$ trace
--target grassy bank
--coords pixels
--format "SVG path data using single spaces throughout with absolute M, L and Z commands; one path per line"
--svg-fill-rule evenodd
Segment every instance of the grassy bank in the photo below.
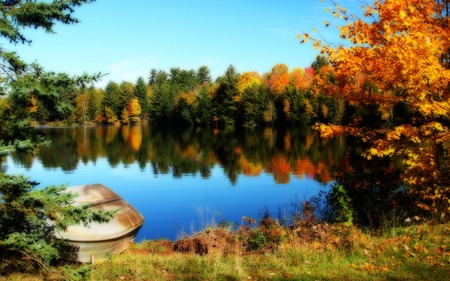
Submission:
M 275 224 L 258 226 L 258 228 L 242 228 L 237 232 L 224 228 L 211 228 L 197 235 L 173 242 L 165 240 L 146 241 L 138 244 L 132 245 L 121 255 L 112 256 L 106 260 L 80 269 L 78 277 L 87 280 L 450 280 L 450 223 L 437 225 L 425 224 L 386 230 L 383 235 L 372 235 L 363 233 L 359 230 L 338 225 L 327 225 L 301 226 L 294 229 L 286 229 Z M 0 280 L 19 280 L 68 279 L 64 267 L 55 267 L 49 272 L 44 271 L 29 274 L 12 272 L 0 278 Z

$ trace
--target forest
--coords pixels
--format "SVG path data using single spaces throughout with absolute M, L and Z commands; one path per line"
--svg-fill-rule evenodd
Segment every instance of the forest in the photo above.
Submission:
M 0 47 L 0 157 L 15 151 L 36 152 L 36 148 L 45 141 L 33 130 L 34 126 L 61 124 L 67 125 L 90 124 L 115 125 L 147 122 L 160 126 L 168 125 L 209 127 L 214 129 L 262 126 L 310 126 L 320 133 L 322 141 L 345 134 L 355 145 L 345 152 L 344 161 L 353 158 L 363 162 L 352 170 L 334 174 L 336 182 L 328 197 L 333 211 L 332 220 L 346 226 L 377 227 L 382 224 L 375 223 L 400 217 L 401 221 L 414 215 L 433 222 L 448 222 L 450 215 L 450 5 L 447 0 L 377 1 L 361 4 L 361 15 L 354 15 L 331 0 L 332 8 L 327 11 L 344 22 L 337 28 L 343 44 L 329 44 L 315 31 L 298 35 L 298 40 L 315 48 L 318 55 L 310 67 L 290 69 L 284 64 L 277 64 L 267 73 L 248 72 L 240 73 L 232 65 L 214 82 L 207 66 L 188 70 L 173 67 L 169 71 L 150 69 L 148 77 L 126 82 L 109 82 L 104 89 L 95 88 L 92 83 L 105 78 L 101 74 L 76 76 L 46 71 L 36 63 L 26 64 L 15 53 Z M 47 238 L 47 220 L 54 221 L 56 230 L 81 222 L 106 221 L 110 214 L 72 206 L 73 198 L 61 196 L 61 188 L 51 187 L 41 190 L 33 190 L 34 184 L 22 176 L 0 174 L 0 252 L 30 258 L 45 266 L 58 257 L 57 246 Z M 94 1 L 0 1 L 0 11 L 3 15 L 0 37 L 15 44 L 32 43 L 22 32 L 29 27 L 50 32 L 55 23 L 72 24 L 78 21 L 72 15 L 75 8 Z
M 318 57 L 311 67 L 290 69 L 284 64 L 276 64 L 270 72 L 262 75 L 256 72 L 238 73 L 233 65 L 229 66 L 225 73 L 213 82 L 207 66 L 203 66 L 196 70 L 186 70 L 175 67 L 168 72 L 161 70 L 151 69 L 147 80 L 141 77 L 134 83 L 125 81 L 120 83 L 109 81 L 104 89 L 98 88 L 88 84 L 80 87 L 68 87 L 64 84 L 51 86 L 52 93 L 38 87 L 25 94 L 15 91 L 2 101 L 1 110 L 9 115 L 8 109 L 13 109 L 14 113 L 30 118 L 35 124 L 45 125 L 49 123 L 76 124 L 126 124 L 147 121 L 158 124 L 209 126 L 221 127 L 228 126 L 283 125 L 294 125 L 311 124 L 317 121 L 339 123 L 345 118 L 345 103 L 323 95 L 314 90 L 314 75 L 322 67 L 329 64 L 324 57 Z M 35 81 L 30 77 L 23 77 L 24 81 L 16 81 L 16 83 L 26 83 L 31 87 Z M 51 74 L 55 76 L 64 74 Z

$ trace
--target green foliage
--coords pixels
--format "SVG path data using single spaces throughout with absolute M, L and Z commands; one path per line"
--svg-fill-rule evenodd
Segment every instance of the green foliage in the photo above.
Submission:
M 449 224 L 424 227 L 412 227 L 404 229 L 402 234 L 397 234 L 391 237 L 380 237 L 376 235 L 365 235 L 355 231 L 351 237 L 343 234 L 327 235 L 328 241 L 320 238 L 324 233 L 320 231 L 316 231 L 316 238 L 309 242 L 305 242 L 304 237 L 292 235 L 275 253 L 266 252 L 262 254 L 245 254 L 233 251 L 235 245 L 223 243 L 221 239 L 224 235 L 230 241 L 234 241 L 232 234 L 221 232 L 211 232 L 210 236 L 202 237 L 204 242 L 212 241 L 208 244 L 211 254 L 196 255 L 191 252 L 173 254 L 168 240 L 147 241 L 133 246 L 122 254 L 100 264 L 93 266 L 90 276 L 90 280 L 115 280 L 119 279 L 144 280 L 301 280 L 309 281 L 320 280 L 370 280 L 374 281 L 389 280 L 448 280 L 448 239 Z M 345 247 L 339 248 L 333 247 L 334 241 L 342 241 L 351 239 L 362 246 Z M 154 248 L 165 248 L 164 252 Z M 224 248 L 224 253 L 216 252 Z
M 25 73 L 9 84 L 13 91 L 8 100 L 10 104 L 9 108 L 14 108 L 14 113 L 23 117 L 28 117 L 37 122 L 43 124 L 47 122 L 71 120 L 75 118 L 80 123 L 96 119 L 99 123 L 105 122 L 105 108 L 107 107 L 113 111 L 116 117 L 120 118 L 123 108 L 129 105 L 132 98 L 137 98 L 141 107 L 139 120 L 148 118 L 155 123 L 169 123 L 177 125 L 209 125 L 213 124 L 222 126 L 233 125 L 237 126 L 310 124 L 318 121 L 345 124 L 351 122 L 354 111 L 352 107 L 340 100 L 314 92 L 314 86 L 307 86 L 309 82 L 296 74 L 297 84 L 292 81 L 275 95 L 270 90 L 269 81 L 255 77 L 254 83 L 238 90 L 244 79 L 232 65 L 215 83 L 210 82 L 209 70 L 205 65 L 196 71 L 172 68 L 169 74 L 161 70 L 151 69 L 148 86 L 140 77 L 134 85 L 129 82 L 118 83 L 110 81 L 104 89 L 86 88 L 85 83 L 98 79 L 102 75 L 90 76 L 70 77 L 65 74 L 47 73 L 36 65 L 27 68 Z M 81 107 L 78 98 L 81 93 L 89 95 L 87 106 Z M 289 79 L 289 73 L 285 72 L 285 76 Z
M 246 125 L 256 125 L 262 122 L 265 103 L 265 99 L 264 94 L 262 87 L 254 83 L 252 86 L 246 88 L 243 93 L 241 102 L 242 106 L 241 108 L 243 112 L 241 115 L 243 116 L 245 126 Z
M 150 100 L 150 108 L 149 112 L 152 119 L 156 122 L 164 123 L 172 120 L 175 107 L 175 97 L 177 92 L 169 83 L 165 83 L 161 85 L 155 85 L 153 88 L 153 94 Z
M 75 195 L 64 191 L 65 187 L 50 186 L 43 189 L 33 189 L 36 184 L 21 176 L 0 174 L 0 253 L 1 259 L 24 256 L 44 267 L 59 257 L 58 250 L 65 242 L 53 238 L 56 231 L 62 231 L 71 225 L 82 223 L 87 224 L 93 221 L 104 222 L 111 218 L 112 212 L 92 210 L 89 205 L 73 206 Z M 46 72 L 37 64 L 26 65 L 14 52 L 9 52 L 0 47 L 0 94 L 8 93 L 7 102 L 1 102 L 0 119 L 0 152 L 2 156 L 13 151 L 34 152 L 36 144 L 43 143 L 43 139 L 30 127 L 30 117 L 43 121 L 64 120 L 72 117 L 75 106 L 75 98 L 79 88 L 99 78 L 101 74 L 71 77 L 63 73 Z M 0 1 L 1 24 L 0 29 L 0 36 L 13 43 L 32 43 L 24 35 L 23 30 L 27 28 L 41 28 L 48 32 L 53 32 L 53 27 L 56 23 L 71 24 L 79 22 L 73 15 L 74 9 L 93 0 L 57 0 L 52 1 Z
M 24 36 L 21 30 L 23 28 L 41 28 L 48 32 L 53 32 L 53 27 L 57 22 L 61 22 L 65 24 L 79 23 L 77 19 L 73 17 L 74 8 L 84 4 L 93 2 L 93 0 L 65 0 L 63 1 L 8 1 L 4 1 L 0 2 L 0 12 L 2 13 L 3 23 L 0 34 L 4 37 L 15 43 L 28 43 L 32 42 Z
M 91 209 L 89 205 L 73 206 L 75 194 L 65 192 L 65 186 L 50 186 L 43 189 L 34 189 L 35 183 L 31 182 L 26 178 L 22 176 L 0 175 L 0 247 L 4 255 L 11 252 L 25 255 L 43 264 L 48 264 L 59 257 L 58 248 L 62 246 L 61 241 L 54 239 L 54 233 L 65 230 L 68 226 L 82 223 L 86 225 L 93 221 L 106 222 L 114 213 L 102 211 L 98 211 Z
M 211 83 L 212 79 L 211 80 L 210 72 L 207 66 L 201 66 L 197 71 L 196 76 L 198 80 L 199 84 Z
M 337 185 L 333 186 L 333 193 L 332 191 L 335 201 L 335 206 L 336 210 L 337 210 L 335 214 L 336 216 L 336 220 L 340 222 L 343 222 L 345 226 L 350 226 L 353 224 L 354 216 L 353 209 L 351 204 L 352 200 L 351 199 L 348 195 L 343 185 Z
M 236 117 L 237 108 L 236 97 L 238 96 L 239 92 L 237 84 L 238 83 L 239 75 L 236 71 L 234 66 L 230 65 L 226 71 L 223 77 L 219 77 L 219 87 L 214 97 L 214 103 L 216 110 L 216 116 L 219 121 L 220 125 L 233 125 Z
M 111 108 L 107 107 L 105 109 L 105 115 L 107 124 L 113 124 L 117 122 L 118 120 L 117 116 L 113 110 Z
M 122 124 L 128 124 L 130 120 L 129 119 L 129 115 L 128 111 L 126 107 L 124 107 L 122 111 L 121 118 L 121 120 L 120 120 Z
M 312 117 L 307 114 L 305 106 L 306 94 L 304 90 L 298 90 L 292 87 L 287 87 L 287 93 L 286 97 L 290 104 L 289 121 L 293 124 L 309 124 Z
M 118 117 L 121 113 L 122 109 L 127 107 L 134 96 L 135 87 L 132 83 L 128 82 L 122 82 L 119 87 L 120 89 L 118 98 L 118 102 L 117 107 L 118 105 L 119 112 L 115 112 Z
M 134 92 L 134 96 L 138 98 L 139 104 L 140 104 L 142 113 L 144 113 L 148 112 L 148 108 L 147 89 L 147 85 L 142 77 L 139 77 L 137 81 L 136 82 Z
M 212 121 L 213 114 L 212 113 L 213 105 L 212 101 L 208 96 L 207 91 L 207 87 L 202 87 L 198 96 L 197 100 L 198 104 L 196 114 L 195 121 L 197 124 L 204 125 L 210 125 Z
M 194 121 L 193 120 L 194 111 L 195 109 L 183 99 L 180 99 L 180 100 L 177 105 L 177 113 L 179 117 L 179 124 L 189 125 L 193 125 Z
M 262 230 L 258 229 L 250 233 L 250 237 L 248 239 L 248 250 L 250 251 L 254 251 L 259 250 L 263 248 L 269 244 L 269 240 L 267 236 Z
M 161 70 L 157 71 L 156 69 L 152 69 L 150 73 L 149 84 L 149 85 L 153 86 L 158 85 L 156 86 L 160 86 L 165 83 L 168 82 L 168 75 L 166 72 Z
M 0 31 L 0 36 L 13 43 L 32 43 L 24 34 L 24 29 L 29 28 L 36 29 L 40 28 L 47 32 L 53 32 L 54 25 L 58 23 L 69 24 L 77 23 L 78 21 L 73 15 L 74 9 L 84 4 L 94 2 L 94 0 L 70 0 L 58 1 L 55 0 L 51 1 L 0 1 L 0 12 L 2 20 Z M 0 46 L 0 94 L 3 94 L 9 86 L 8 83 L 15 80 L 18 76 L 25 72 L 28 66 L 13 52 L 8 51 Z
M 318 73 L 322 67 L 326 66 L 330 64 L 327 58 L 319 55 L 320 56 L 317 56 L 315 60 L 311 65 L 311 66 L 314 70 L 315 73 Z
M 110 81 L 104 90 L 104 97 L 102 101 L 102 106 L 105 108 L 109 108 L 117 117 L 119 114 L 123 107 L 119 107 L 119 97 L 121 94 L 121 90 L 118 84 L 114 82 Z

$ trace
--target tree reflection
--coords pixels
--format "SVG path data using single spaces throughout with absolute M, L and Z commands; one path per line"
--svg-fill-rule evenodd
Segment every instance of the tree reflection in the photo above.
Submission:
M 41 147 L 38 156 L 45 168 L 60 168 L 69 172 L 77 168 L 78 163 L 96 162 L 100 158 L 106 158 L 109 164 L 114 167 L 120 164 L 129 165 L 135 163 L 144 171 L 148 168 L 155 174 L 171 174 L 175 177 L 198 174 L 205 178 L 210 177 L 212 168 L 219 165 L 233 184 L 237 182 L 240 175 L 247 176 L 258 176 L 264 173 L 272 174 L 275 182 L 282 184 L 290 181 L 292 177 L 302 178 L 304 177 L 313 178 L 323 183 L 333 180 L 333 167 L 343 166 L 345 147 L 345 138 L 330 139 L 326 142 L 322 141 L 317 134 L 309 128 L 257 128 L 237 130 L 230 128 L 215 130 L 207 128 L 160 128 L 144 125 L 104 127 L 51 128 L 41 129 L 52 142 L 49 147 Z M 13 160 L 29 167 L 32 163 L 32 157 L 28 155 L 12 154 Z

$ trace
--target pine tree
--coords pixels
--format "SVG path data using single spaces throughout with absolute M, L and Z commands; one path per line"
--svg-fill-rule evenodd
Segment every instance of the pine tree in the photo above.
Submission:
M 119 105 L 119 99 L 120 93 L 121 91 L 119 86 L 116 82 L 110 81 L 105 88 L 104 93 L 104 97 L 102 101 L 102 105 L 103 107 L 107 107 L 110 109 L 117 115 L 116 111 L 117 112 L 123 108 L 124 107 L 120 108 Z
M 58 257 L 58 241 L 53 238 L 54 231 L 60 231 L 71 225 L 96 221 L 102 222 L 111 217 L 112 213 L 92 210 L 88 205 L 74 206 L 74 194 L 64 192 L 65 186 L 52 186 L 37 190 L 33 188 L 35 184 L 22 176 L 0 174 L 0 259 L 4 260 L 16 257 L 25 257 L 41 266 L 45 266 Z M 0 122 L 0 156 L 15 150 L 33 151 L 38 142 L 42 141 L 31 127 L 26 117 L 30 116 L 29 108 L 35 98 L 37 107 L 36 118 L 44 113 L 48 116 L 60 118 L 67 117 L 73 107 L 68 101 L 68 97 L 74 94 L 79 86 L 96 79 L 101 75 L 72 77 L 65 74 L 46 73 L 37 63 L 29 65 L 25 63 L 13 52 L 5 50 L 2 43 L 0 49 L 0 93 L 11 92 L 7 101 L 11 107 L 1 111 Z M 72 0 L 58 1 L 0 1 L 1 26 L 0 37 L 14 43 L 32 43 L 23 32 L 25 28 L 43 29 L 48 32 L 53 32 L 53 26 L 57 23 L 71 24 L 79 21 L 73 17 L 74 8 L 94 1 L 90 0 Z M 17 111 L 13 106 L 18 106 Z M 49 110 L 45 113 L 42 109 Z M 2 264 L 2 270 L 6 269 Z
M 226 71 L 223 77 L 219 78 L 220 85 L 218 89 L 214 98 L 214 105 L 216 109 L 217 115 L 216 115 L 219 121 L 222 125 L 233 125 L 235 121 L 237 110 L 237 104 L 235 98 L 239 95 L 238 84 L 239 75 L 236 71 L 235 67 L 231 65 Z
M 136 83 L 134 92 L 134 96 L 137 97 L 138 100 L 141 107 L 142 114 L 148 112 L 148 107 L 147 90 L 147 86 L 143 78 L 141 77 L 139 77 Z

